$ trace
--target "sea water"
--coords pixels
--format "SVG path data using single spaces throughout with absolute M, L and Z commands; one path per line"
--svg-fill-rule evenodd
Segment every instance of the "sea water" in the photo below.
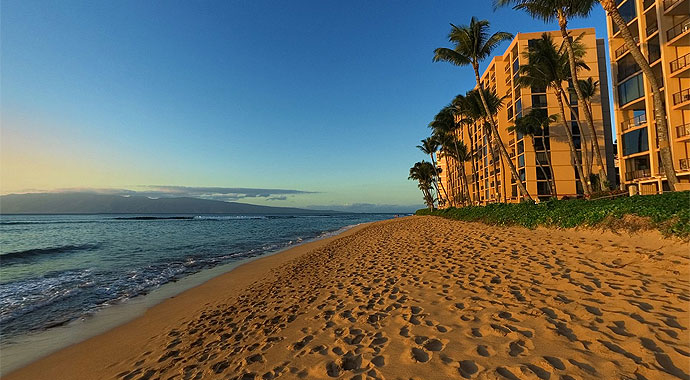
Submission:
M 327 214 L 315 216 L 297 215 L 266 216 L 222 215 L 138 216 L 132 215 L 0 215 L 0 341 L 4 346 L 25 335 L 63 325 L 150 292 L 163 285 L 204 270 L 262 255 L 334 233 L 353 225 L 391 218 L 391 214 Z

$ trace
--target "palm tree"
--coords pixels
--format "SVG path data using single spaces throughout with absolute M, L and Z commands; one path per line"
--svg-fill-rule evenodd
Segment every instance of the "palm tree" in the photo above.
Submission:
M 562 84 L 571 79 L 568 57 L 556 47 L 550 35 L 544 33 L 524 54 L 528 64 L 520 67 L 517 82 L 521 87 L 531 87 L 550 88 L 557 97 L 562 124 L 566 132 L 571 154 L 573 166 L 577 172 L 586 195 L 591 195 L 591 189 L 585 178 L 581 162 L 574 143 L 571 128 L 567 124 L 564 103 L 564 99 L 568 99 Z M 576 65 L 584 65 L 580 56 Z M 577 54 L 584 55 L 584 51 Z
M 465 168 L 465 162 L 471 161 L 472 157 L 471 153 L 467 148 L 467 147 L 462 140 L 458 140 L 456 136 L 446 135 L 440 138 L 444 151 L 458 163 L 459 167 L 459 173 L 462 179 L 463 185 L 463 194 L 462 199 L 463 203 L 471 203 L 471 199 Z
M 476 160 L 475 162 L 476 149 L 474 145 L 474 140 L 472 130 L 472 124 L 476 122 L 478 113 L 473 113 L 471 109 L 470 110 L 464 95 L 458 94 L 451 103 L 454 108 L 454 112 L 459 120 L 459 124 L 467 126 L 467 131 L 470 142 L 469 151 L 474 154 L 471 154 L 472 180 L 473 194 L 478 194 L 479 190 L 478 181 L 478 177 L 476 174 Z
M 532 17 L 548 22 L 558 21 L 564 47 L 566 48 L 568 61 L 572 77 L 572 83 L 578 84 L 578 69 L 576 53 L 573 46 L 573 39 L 567 30 L 568 20 L 575 17 L 587 17 L 591 12 L 597 0 L 494 0 L 494 6 L 502 6 L 514 4 L 514 9 L 524 10 Z M 578 99 L 578 103 L 583 111 L 587 125 L 589 134 L 594 141 L 598 141 L 591 111 L 585 105 L 585 99 L 579 86 L 573 85 L 574 89 Z M 606 171 L 599 145 L 595 143 L 594 148 L 594 155 L 597 162 L 599 179 L 601 184 L 607 183 Z
M 438 142 L 441 147 L 443 147 L 443 140 L 447 138 L 447 136 L 454 136 L 457 132 L 457 125 L 455 121 L 455 112 L 452 105 L 448 105 L 441 109 L 434 118 L 434 120 L 428 126 L 433 130 L 432 135 Z M 451 207 L 455 207 L 454 197 L 452 198 L 448 197 Z M 452 184 L 450 188 L 455 188 Z M 450 175 L 448 179 L 451 179 Z
M 669 142 L 666 111 L 660 90 L 660 82 L 654 73 L 649 63 L 642 53 L 635 40 L 628 28 L 627 23 L 620 13 L 615 0 L 598 0 L 613 22 L 619 29 L 625 45 L 630 54 L 642 71 L 652 90 L 653 103 L 654 107 L 654 116 L 658 141 L 660 158 L 662 162 L 664 172 L 671 190 L 675 192 L 678 181 L 674 168 Z
M 451 24 L 452 29 L 449 35 L 449 41 L 455 45 L 453 49 L 447 48 L 437 48 L 434 52 L 434 62 L 445 61 L 458 66 L 464 66 L 471 65 L 474 70 L 476 83 L 480 91 L 481 100 L 489 119 L 493 136 L 497 139 L 500 151 L 524 199 L 531 201 L 532 200 L 517 171 L 500 137 L 496 123 L 490 112 L 484 93 L 479 72 L 479 63 L 490 56 L 493 50 L 502 42 L 513 38 L 512 34 L 504 32 L 497 32 L 489 36 L 488 30 L 490 25 L 487 20 L 482 20 L 472 17 L 470 25 L 459 27 Z
M 422 191 L 425 203 L 430 210 L 433 210 L 434 206 L 433 185 L 432 185 L 434 173 L 434 170 L 431 163 L 425 161 L 421 161 L 414 164 L 414 165 L 409 171 L 408 179 L 418 181 L 418 188 Z
M 458 95 L 453 102 L 456 106 L 466 117 L 465 122 L 470 124 L 480 122 L 482 128 L 488 130 L 486 134 L 489 138 L 488 145 L 493 167 L 495 192 L 500 203 L 500 193 L 498 183 L 498 172 L 497 165 L 499 161 L 494 148 L 497 144 L 493 141 L 493 137 L 486 112 L 477 88 L 467 92 L 465 96 Z M 503 106 L 504 97 L 499 97 L 495 92 L 484 89 L 484 96 L 489 107 L 490 115 L 495 117 Z
M 442 190 L 446 201 L 448 200 L 448 196 L 443 184 L 440 180 L 437 164 L 434 156 L 438 150 L 440 146 L 440 144 L 437 139 L 432 136 L 421 140 L 421 144 L 416 147 L 422 151 L 422 152 L 430 156 L 432 165 L 433 165 L 435 176 L 436 191 L 438 195 L 439 208 L 441 205 L 441 200 L 439 188 Z
M 552 196 L 557 198 L 557 191 L 555 179 L 555 175 L 550 156 L 550 144 L 547 143 L 545 134 L 552 122 L 558 121 L 558 115 L 549 115 L 546 109 L 531 109 L 523 116 L 516 118 L 514 126 L 509 127 L 509 130 L 513 130 L 523 135 L 527 135 L 532 137 L 537 136 L 541 137 L 542 145 L 543 143 L 545 157 L 550 171 L 550 176 L 548 176 L 542 165 L 538 165 L 546 179 L 549 180 L 549 190 Z
M 585 80 L 581 79 L 577 82 L 582 92 L 585 101 L 585 105 L 589 110 L 590 113 L 592 113 L 592 102 L 594 98 L 599 92 L 599 81 L 594 80 L 591 76 Z M 591 166 L 592 162 L 588 160 L 587 164 L 589 167 L 585 168 L 588 176 L 592 170 Z M 593 144 L 598 144 L 598 140 L 592 138 L 590 142 L 591 146 L 591 152 L 594 152 Z M 607 184 L 600 184 L 599 188 L 602 190 L 609 187 Z

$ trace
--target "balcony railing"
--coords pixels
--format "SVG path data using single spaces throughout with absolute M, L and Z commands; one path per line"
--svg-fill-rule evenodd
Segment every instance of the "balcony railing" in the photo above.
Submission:
M 648 37 L 654 33 L 658 30 L 658 25 L 659 24 L 655 23 L 651 25 L 649 25 L 646 29 L 646 34 Z
M 686 124 L 678 126 L 676 126 L 676 133 L 678 138 L 684 137 L 690 135 L 690 123 L 686 123 Z
M 618 58 L 623 55 L 628 51 L 628 49 L 625 44 L 615 50 L 615 57 Z M 634 41 L 639 44 L 639 36 L 635 36 L 637 37 L 634 37 Z
M 670 41 L 672 40 L 683 33 L 689 30 L 690 30 L 690 18 L 687 19 L 675 25 L 671 28 L 667 30 L 667 40 Z
M 690 158 L 686 158 L 684 159 L 680 159 L 679 162 L 679 166 L 680 170 L 690 170 Z
M 670 72 L 673 73 L 689 65 L 690 65 L 690 53 L 688 53 L 670 62 Z
M 642 169 L 640 170 L 636 170 L 628 172 L 625 173 L 625 180 L 628 181 L 640 178 L 646 178 L 651 176 L 651 170 L 649 169 Z
M 685 102 L 690 101 L 690 89 L 684 89 L 672 95 L 673 102 L 674 106 Z
M 671 7 L 680 1 L 682 0 L 664 0 L 663 3 L 664 10 L 665 10 Z
M 646 114 L 642 114 L 633 118 L 626 120 L 621 123 L 621 131 L 625 131 L 634 127 L 642 125 L 647 123 Z

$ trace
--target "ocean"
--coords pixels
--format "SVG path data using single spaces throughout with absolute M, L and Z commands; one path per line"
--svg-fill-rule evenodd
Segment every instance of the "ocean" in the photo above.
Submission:
M 326 237 L 358 224 L 392 218 L 393 214 L 335 214 L 315 216 L 293 215 L 269 216 L 217 215 L 148 215 L 144 217 L 133 215 L 0 215 L 0 335 L 3 345 L 25 335 L 59 326 L 93 315 L 100 310 L 146 294 L 165 284 L 208 269 L 281 250 L 308 240 Z

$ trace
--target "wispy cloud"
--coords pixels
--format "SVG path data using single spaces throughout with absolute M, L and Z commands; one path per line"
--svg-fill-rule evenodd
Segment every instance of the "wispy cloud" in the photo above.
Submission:
M 57 189 L 49 191 L 58 193 L 71 192 L 93 193 L 104 194 L 130 196 L 143 196 L 151 198 L 180 197 L 187 197 L 226 201 L 235 201 L 250 198 L 255 199 L 260 198 L 271 201 L 282 201 L 287 200 L 289 196 L 308 194 L 313 194 L 317 192 L 289 189 L 245 188 L 221 187 L 202 187 L 180 186 L 158 185 L 146 185 L 144 186 L 135 186 L 136 190 L 132 189 L 114 188 L 69 188 Z

